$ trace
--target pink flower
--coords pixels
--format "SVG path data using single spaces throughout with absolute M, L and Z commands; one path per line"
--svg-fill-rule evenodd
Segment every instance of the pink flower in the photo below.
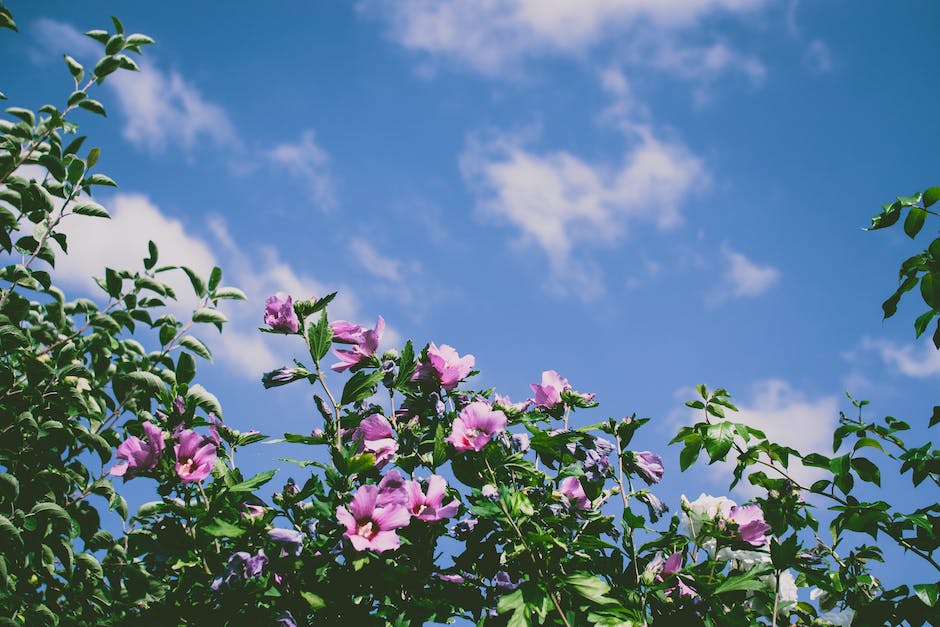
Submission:
M 341 361 L 331 366 L 334 371 L 342 372 L 349 368 L 357 365 L 375 355 L 380 340 L 384 332 L 385 324 L 383 317 L 379 315 L 375 329 L 371 330 L 363 330 L 361 326 L 344 323 L 350 327 L 340 327 L 342 336 L 347 338 L 354 344 L 351 350 L 333 350 L 333 352 Z M 353 326 L 358 327 L 358 331 L 351 330 Z
M 417 481 L 409 481 L 405 487 L 408 497 L 407 507 L 412 516 L 427 522 L 431 522 L 452 517 L 457 513 L 459 506 L 458 500 L 454 499 L 446 505 L 441 506 L 446 493 L 446 482 L 444 478 L 438 475 L 432 475 L 428 481 L 427 494 L 423 493 L 421 486 Z
M 114 466 L 108 473 L 114 476 L 121 476 L 126 480 L 135 476 L 139 473 L 152 470 L 158 462 L 165 447 L 162 430 L 151 422 L 143 422 L 142 426 L 147 441 L 141 440 L 135 436 L 130 436 L 117 447 L 116 458 L 127 460 L 125 464 Z
M 550 409 L 554 407 L 562 402 L 561 393 L 572 388 L 566 379 L 562 377 L 555 370 L 549 370 L 542 373 L 541 384 L 529 384 L 535 395 L 534 401 L 536 405 Z
M 283 292 L 278 292 L 266 300 L 264 319 L 264 323 L 270 326 L 272 330 L 283 333 L 296 333 L 299 329 L 299 322 L 293 308 L 292 297 Z
M 201 482 L 210 474 L 215 465 L 217 456 L 216 447 L 210 442 L 206 442 L 204 438 L 193 430 L 187 429 L 180 433 L 178 443 L 174 448 L 177 460 L 175 468 L 177 474 L 182 482 Z
M 393 458 L 398 449 L 398 444 L 394 437 L 394 433 L 388 420 L 380 414 L 374 414 L 362 420 L 357 428 L 350 433 L 353 441 L 360 440 L 359 453 L 368 452 L 373 454 L 376 458 L 375 467 L 380 468 Z
M 650 485 L 660 482 L 664 473 L 664 469 L 663 462 L 660 456 L 648 451 L 634 452 L 634 468 L 643 479 Z
M 348 539 L 356 551 L 371 549 L 379 553 L 400 547 L 400 539 L 395 530 L 410 523 L 410 515 L 405 508 L 397 504 L 377 506 L 379 488 L 374 485 L 363 485 L 356 491 L 348 508 L 341 506 L 337 508 L 336 515 L 340 523 L 347 527 L 343 535 Z
M 419 364 L 412 379 L 437 380 L 445 390 L 453 390 L 459 381 L 467 377 L 475 365 L 475 359 L 473 355 L 467 355 L 460 357 L 456 350 L 449 345 L 444 344 L 439 347 L 432 342 L 427 349 L 428 362 Z
M 677 585 L 664 591 L 668 596 L 674 590 L 678 588 L 680 596 L 687 596 L 692 597 L 697 595 L 696 591 L 685 583 L 682 577 L 677 575 L 681 570 L 683 561 L 681 552 L 676 552 L 666 559 L 662 566 L 661 574 L 657 575 L 657 580 L 662 582 L 666 578 L 676 575 Z
M 378 485 L 378 494 L 376 504 L 380 507 L 390 504 L 394 504 L 405 506 L 408 501 L 408 493 L 406 489 L 406 483 L 400 473 L 397 469 L 392 469 L 384 476 Z
M 494 405 L 497 405 L 507 409 L 514 409 L 520 411 L 525 411 L 534 403 L 533 399 L 528 399 L 525 401 L 513 403 L 508 396 L 503 396 L 498 393 L 494 393 Z
M 735 522 L 738 526 L 737 537 L 741 540 L 754 546 L 761 546 L 769 543 L 769 538 L 765 533 L 772 528 L 764 521 L 762 510 L 758 504 L 750 504 L 752 505 L 736 506 L 731 508 L 728 520 Z
M 507 423 L 507 418 L 501 410 L 494 410 L 485 402 L 478 401 L 469 404 L 463 409 L 453 423 L 451 435 L 446 439 L 459 451 L 465 451 L 470 450 L 479 451 L 488 443 L 494 434 L 505 430 Z
M 358 324 L 354 324 L 343 320 L 337 320 L 329 324 L 333 332 L 333 340 L 337 342 L 352 344 L 358 344 L 363 342 L 364 338 L 364 333 L 368 330 Z
M 585 494 L 583 487 L 579 478 L 574 476 L 570 476 L 562 479 L 559 485 L 559 493 L 574 506 L 581 509 L 589 509 L 591 506 L 591 502 Z

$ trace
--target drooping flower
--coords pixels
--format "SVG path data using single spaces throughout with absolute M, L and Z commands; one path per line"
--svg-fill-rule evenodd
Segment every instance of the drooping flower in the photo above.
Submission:
M 266 509 L 264 506 L 255 504 L 245 503 L 242 506 L 242 512 L 240 513 L 240 517 L 251 522 L 259 520 L 265 515 Z
M 493 404 L 508 409 L 513 409 L 519 411 L 525 411 L 534 403 L 533 399 L 528 399 L 524 401 L 513 403 L 508 396 L 504 396 L 495 392 L 494 397 Z
M 435 474 L 428 479 L 428 484 L 426 494 L 422 489 L 421 484 L 416 481 L 408 481 L 405 486 L 408 496 L 407 507 L 410 514 L 422 521 L 431 522 L 453 517 L 459 509 L 459 503 L 458 499 L 452 499 L 447 505 L 443 505 L 443 501 L 446 495 L 446 482 L 444 478 Z
M 397 469 L 392 469 L 386 473 L 378 485 L 378 493 L 376 505 L 380 507 L 391 504 L 395 504 L 403 506 L 407 505 L 409 499 L 408 492 L 406 488 L 406 482 Z
M 535 405 L 549 409 L 554 407 L 562 402 L 561 393 L 565 390 L 572 389 L 567 380 L 554 370 L 547 370 L 542 373 L 541 384 L 529 384 L 535 395 L 534 400 Z
M 126 480 L 134 477 L 141 472 L 151 471 L 155 467 L 162 455 L 165 446 L 162 429 L 148 421 L 141 424 L 145 434 L 146 441 L 140 439 L 135 436 L 130 436 L 117 447 L 116 457 L 127 462 L 114 466 L 108 473 L 114 476 L 121 476 Z
M 609 460 L 609 456 L 613 449 L 613 445 L 607 440 L 603 438 L 598 437 L 594 439 L 591 447 L 585 449 L 585 459 L 582 463 L 582 467 L 585 473 L 586 478 L 591 481 L 596 481 L 605 478 L 612 467 Z
M 348 344 L 359 344 L 363 342 L 365 333 L 367 329 L 358 324 L 354 324 L 344 320 L 339 320 L 329 323 L 333 333 L 333 341 Z
M 470 450 L 479 451 L 488 443 L 494 434 L 504 431 L 507 424 L 507 416 L 501 411 L 492 409 L 486 402 L 476 401 L 467 405 L 453 422 L 451 435 L 446 439 L 459 451 L 466 451 Z
M 738 524 L 736 535 L 742 541 L 755 546 L 763 546 L 771 540 L 765 533 L 772 528 L 764 521 L 762 509 L 756 504 L 740 506 L 735 506 L 730 509 L 728 519 Z
M 262 377 L 262 383 L 265 389 L 282 386 L 307 377 L 312 373 L 303 368 L 297 368 L 281 367 L 281 368 L 264 373 Z
M 277 528 L 273 528 L 268 531 L 268 536 L 274 541 L 278 543 L 282 546 L 282 554 L 298 556 L 302 550 L 304 535 L 302 532 L 293 529 Z
M 591 502 L 584 492 L 583 486 L 579 478 L 575 476 L 571 476 L 563 478 L 559 485 L 559 492 L 572 506 L 582 509 L 589 509 L 591 506 Z
M 518 588 L 522 582 L 521 578 L 514 582 L 507 571 L 499 571 L 493 576 L 492 581 L 493 585 L 498 589 L 506 591 L 512 591 Z
M 215 465 L 217 457 L 216 446 L 210 442 L 206 442 L 204 438 L 193 430 L 186 429 L 179 434 L 179 441 L 174 448 L 177 462 L 175 468 L 177 474 L 182 482 L 201 482 L 210 474 Z
M 254 556 L 244 551 L 233 553 L 230 557 L 226 566 L 225 571 L 221 577 L 215 579 L 210 586 L 213 590 L 218 590 L 222 585 L 231 586 L 234 580 L 246 580 L 260 576 L 263 572 L 264 566 L 268 563 L 268 559 L 263 550 L 259 549 L 258 553 Z
M 515 452 L 525 452 L 529 450 L 530 446 L 530 436 L 526 433 L 519 433 L 510 435 L 510 448 Z
M 380 468 L 393 458 L 398 449 L 398 444 L 394 437 L 394 432 L 388 420 L 380 414 L 372 414 L 361 421 L 358 427 L 350 433 L 353 441 L 359 441 L 359 453 L 365 452 L 372 453 L 375 457 L 375 467 Z
M 284 333 L 297 333 L 299 329 L 299 321 L 293 308 L 292 297 L 283 292 L 278 292 L 266 300 L 264 316 L 264 323 L 270 326 L 273 331 Z
M 647 490 L 642 490 L 637 493 L 637 498 L 647 506 L 650 518 L 653 522 L 657 521 L 669 508 L 656 496 Z
M 460 381 L 468 376 L 475 364 L 475 357 L 469 354 L 461 357 L 452 346 L 444 344 L 439 347 L 432 341 L 427 350 L 428 361 L 419 364 L 412 378 L 414 380 L 434 380 L 440 383 L 445 390 L 453 390 Z
M 657 454 L 647 451 L 634 452 L 634 468 L 644 480 L 650 485 L 660 482 L 664 473 L 664 468 L 662 458 Z
M 342 372 L 374 356 L 385 328 L 385 320 L 379 315 L 375 329 L 362 329 L 358 332 L 345 334 L 351 339 L 355 339 L 351 350 L 333 350 L 334 355 L 341 361 L 330 367 L 337 372 Z
M 394 503 L 377 507 L 378 487 L 374 485 L 363 485 L 356 491 L 348 508 L 341 506 L 336 509 L 336 516 L 340 523 L 346 526 L 345 536 L 356 551 L 361 551 L 370 549 L 380 553 L 389 550 L 397 549 L 400 545 L 400 539 L 395 530 L 409 524 L 411 516 L 406 508 Z

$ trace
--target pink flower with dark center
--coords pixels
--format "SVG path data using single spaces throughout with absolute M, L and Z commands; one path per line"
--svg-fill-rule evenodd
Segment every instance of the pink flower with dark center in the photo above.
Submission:
M 534 401 L 535 405 L 549 409 L 554 407 L 562 402 L 561 393 L 565 390 L 572 389 L 566 378 L 561 377 L 555 370 L 549 370 L 542 373 L 541 384 L 529 384 L 535 395 Z
M 741 540 L 754 546 L 761 546 L 767 544 L 770 539 L 765 533 L 772 528 L 764 520 L 762 510 L 758 504 L 750 504 L 752 505 L 736 506 L 731 508 L 728 519 L 736 523 L 738 527 L 736 535 Z
M 468 376 L 475 364 L 475 359 L 473 355 L 467 355 L 460 357 L 456 350 L 449 345 L 444 344 L 439 347 L 433 341 L 427 349 L 428 362 L 420 363 L 413 376 L 413 380 L 437 380 L 445 390 L 453 390 L 460 381 Z
M 446 482 L 444 478 L 438 475 L 431 475 L 428 481 L 427 493 L 423 492 L 420 484 L 416 481 L 407 482 L 405 487 L 408 497 L 407 507 L 411 515 L 426 522 L 431 522 L 455 516 L 459 507 L 458 499 L 454 499 L 446 505 L 441 505 L 446 495 Z
M 375 329 L 369 330 L 362 330 L 360 326 L 360 332 L 353 332 L 346 329 L 344 336 L 354 340 L 352 350 L 333 350 L 334 355 L 341 360 L 330 367 L 337 372 L 342 372 L 374 356 L 385 328 L 385 320 L 379 315 Z
M 215 465 L 217 457 L 216 447 L 210 442 L 206 442 L 204 438 L 193 430 L 186 429 L 179 434 L 179 441 L 174 448 L 177 460 L 175 468 L 177 474 L 182 482 L 201 482 L 210 474 Z
M 397 504 L 377 506 L 379 487 L 374 485 L 362 485 L 354 495 L 348 509 L 342 506 L 338 507 L 336 512 L 337 520 L 346 527 L 344 535 L 356 551 L 372 550 L 379 553 L 400 548 L 400 539 L 395 530 L 405 526 L 410 522 L 410 515 L 407 509 Z
M 379 414 L 374 414 L 362 420 L 357 428 L 351 432 L 351 437 L 354 442 L 360 440 L 359 453 L 365 452 L 372 453 L 376 458 L 375 467 L 380 468 L 393 458 L 398 449 L 398 444 L 394 437 L 394 431 L 386 418 Z
M 296 333 L 299 329 L 299 321 L 294 311 L 291 297 L 283 292 L 278 292 L 266 300 L 264 316 L 264 323 L 270 326 L 272 330 L 283 333 Z
M 589 509 L 591 506 L 591 502 L 584 491 L 583 486 L 579 478 L 574 476 L 570 476 L 562 479 L 559 485 L 559 492 L 566 500 L 574 506 L 581 509 Z
M 138 473 L 152 470 L 158 462 L 165 447 L 162 430 L 151 422 L 143 422 L 142 427 L 145 434 L 146 442 L 134 436 L 130 436 L 117 447 L 116 457 L 127 462 L 114 467 L 108 473 L 114 476 L 121 476 L 126 480 L 135 477 Z
M 664 468 L 662 458 L 658 455 L 648 451 L 642 451 L 640 452 L 634 452 L 634 468 L 643 479 L 650 485 L 660 482 L 664 473 Z
M 465 451 L 470 450 L 479 451 L 489 442 L 493 435 L 506 429 L 507 419 L 502 411 L 494 410 L 485 402 L 477 401 L 467 405 L 453 422 L 451 435 L 446 439 L 459 451 Z

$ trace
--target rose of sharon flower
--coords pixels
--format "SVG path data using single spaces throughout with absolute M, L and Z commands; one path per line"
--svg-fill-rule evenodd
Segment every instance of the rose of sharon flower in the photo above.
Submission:
M 467 355 L 460 357 L 456 350 L 450 345 L 444 344 L 439 347 L 433 341 L 427 349 L 428 362 L 419 364 L 411 380 L 433 380 L 439 382 L 445 390 L 451 390 L 455 388 L 459 381 L 467 377 L 475 365 L 475 359 L 473 355 Z
M 764 521 L 762 509 L 756 504 L 740 506 L 735 506 L 730 509 L 728 519 L 736 523 L 738 527 L 736 534 L 739 539 L 754 546 L 761 546 L 767 544 L 770 539 L 765 533 L 772 528 Z
M 299 322 L 293 308 L 292 297 L 283 292 L 278 292 L 266 300 L 264 316 L 264 323 L 270 326 L 273 331 L 284 333 L 296 333 L 299 329 Z
M 153 469 L 159 460 L 165 447 L 162 430 L 151 422 L 143 422 L 142 426 L 146 438 L 146 442 L 134 436 L 130 436 L 117 447 L 116 457 L 125 460 L 126 463 L 115 466 L 109 471 L 110 475 L 123 477 L 125 481 L 141 472 L 145 472 Z
M 506 430 L 507 418 L 501 410 L 493 410 L 486 402 L 477 401 L 467 405 L 454 421 L 451 435 L 446 439 L 459 451 L 466 451 L 470 450 L 479 451 L 489 442 L 493 435 Z
M 570 476 L 563 478 L 559 485 L 559 492 L 564 497 L 574 506 L 581 509 L 589 509 L 591 506 L 591 502 L 585 494 L 583 487 L 579 478 L 574 476 Z
M 692 597 L 696 595 L 696 591 L 684 582 L 683 578 L 677 575 L 681 569 L 683 560 L 681 552 L 676 552 L 666 559 L 662 567 L 661 575 L 656 578 L 660 581 L 664 581 L 665 578 L 676 574 L 677 586 L 664 591 L 667 595 L 677 588 L 678 588 L 680 596 L 687 596 Z
M 288 555 L 299 556 L 302 551 L 304 535 L 302 532 L 293 529 L 277 528 L 273 528 L 268 531 L 268 536 L 274 541 L 282 545 L 282 555 Z
M 353 431 L 351 436 L 353 441 L 360 440 L 359 453 L 368 452 L 375 456 L 375 467 L 380 468 L 393 458 L 398 449 L 398 444 L 394 437 L 394 432 L 388 420 L 380 414 L 373 414 L 361 421 L 359 426 Z
M 431 522 L 453 517 L 457 513 L 459 506 L 458 500 L 454 499 L 446 505 L 442 505 L 445 496 L 446 482 L 444 478 L 435 474 L 428 479 L 427 493 L 422 492 L 421 484 L 416 481 L 407 482 L 405 488 L 408 495 L 407 507 L 410 514 L 422 521 Z
M 374 356 L 385 328 L 385 320 L 379 315 L 375 329 L 361 329 L 355 333 L 348 331 L 343 336 L 354 340 L 352 350 L 333 350 L 334 355 L 341 360 L 330 367 L 337 372 L 342 372 Z
M 345 536 L 356 551 L 371 549 L 379 553 L 400 547 L 400 539 L 395 530 L 410 523 L 410 514 L 406 508 L 394 503 L 383 506 L 376 506 L 379 489 L 376 485 L 363 485 L 356 491 L 348 508 L 341 506 L 337 508 L 336 515 L 340 523 L 346 526 Z
M 193 430 L 186 429 L 179 434 L 179 441 L 174 448 L 177 460 L 175 468 L 177 474 L 182 482 L 201 482 L 210 474 L 215 465 L 217 457 L 216 447 L 210 442 L 206 442 L 204 438 Z
M 549 409 L 554 407 L 562 402 L 561 393 L 565 390 L 572 389 L 566 378 L 561 377 L 555 370 L 549 370 L 542 373 L 541 384 L 529 384 L 535 395 L 534 401 L 535 405 Z
M 660 456 L 648 451 L 642 451 L 640 452 L 634 452 L 634 468 L 644 480 L 650 485 L 660 482 L 664 473 L 664 469 L 663 462 Z
M 391 504 L 406 506 L 409 499 L 408 492 L 406 488 L 406 482 L 397 469 L 392 469 L 386 473 L 378 485 L 378 493 L 376 503 L 377 507 L 382 507 Z

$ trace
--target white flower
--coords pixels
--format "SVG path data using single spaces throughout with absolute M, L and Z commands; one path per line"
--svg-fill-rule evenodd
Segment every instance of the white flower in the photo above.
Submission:
M 854 610 L 848 608 L 837 612 L 835 611 L 826 612 L 818 617 L 818 623 L 825 625 L 831 625 L 843 627 L 850 627 L 854 619 L 855 614 Z
M 813 588 L 810 593 L 810 601 L 814 601 L 818 599 L 824 599 L 826 595 L 826 592 L 818 588 Z
M 772 560 L 769 552 L 762 551 L 742 550 L 733 550 L 728 547 L 724 547 L 717 552 L 717 559 L 728 562 L 732 568 L 742 570 L 747 570 L 758 564 L 768 563 Z
M 793 576 L 789 569 L 781 572 L 779 580 L 779 586 L 773 573 L 759 578 L 769 589 L 777 591 L 778 599 L 778 614 L 788 614 L 789 610 L 788 608 L 797 602 L 797 594 L 798 590 Z
M 680 531 L 684 534 L 697 539 L 699 535 L 704 522 L 714 519 L 720 515 L 724 518 L 730 515 L 730 510 L 737 504 L 726 497 L 715 497 L 702 493 L 695 501 L 689 502 L 685 496 L 681 495 L 681 506 L 684 513 L 682 517 Z

